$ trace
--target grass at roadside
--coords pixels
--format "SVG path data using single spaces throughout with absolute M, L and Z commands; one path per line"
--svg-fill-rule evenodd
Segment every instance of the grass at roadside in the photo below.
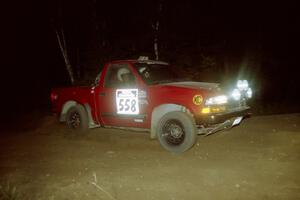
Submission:
M 17 189 L 17 187 L 8 182 L 4 184 L 0 184 L 0 200 L 20 200 L 21 198 L 20 199 L 20 194 Z

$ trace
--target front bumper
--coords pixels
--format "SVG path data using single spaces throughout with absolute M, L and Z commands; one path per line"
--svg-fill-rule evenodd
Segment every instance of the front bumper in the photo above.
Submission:
M 196 124 L 199 125 L 207 126 L 221 123 L 225 122 L 227 120 L 238 117 L 246 117 L 250 115 L 250 107 L 248 106 L 240 106 L 242 107 L 231 108 L 230 110 L 223 112 L 219 113 L 205 114 L 198 116 L 196 116 Z
M 246 106 L 243 106 L 239 107 L 233 108 L 225 112 L 199 116 L 200 117 L 196 117 L 196 123 L 198 126 L 198 134 L 202 134 L 206 135 L 206 136 L 222 130 L 230 128 L 235 125 L 240 123 L 243 118 L 251 116 L 250 115 L 250 107 Z M 238 121 L 238 123 L 235 122 Z

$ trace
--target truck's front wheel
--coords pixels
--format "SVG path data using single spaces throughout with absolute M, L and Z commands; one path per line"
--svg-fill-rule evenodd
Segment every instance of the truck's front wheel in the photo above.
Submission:
M 66 118 L 66 123 L 69 128 L 73 130 L 80 131 L 86 131 L 88 128 L 88 118 L 87 113 L 83 106 L 78 104 L 75 106 L 71 107 L 67 113 Z
M 196 126 L 193 118 L 187 114 L 182 112 L 170 112 L 163 116 L 159 122 L 157 132 L 160 143 L 165 149 L 172 152 L 179 153 L 186 151 L 194 145 L 196 138 Z

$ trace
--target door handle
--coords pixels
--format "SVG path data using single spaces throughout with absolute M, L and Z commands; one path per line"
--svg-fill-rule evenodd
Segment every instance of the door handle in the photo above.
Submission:
M 100 91 L 99 96 L 105 96 L 105 92 L 101 92 Z

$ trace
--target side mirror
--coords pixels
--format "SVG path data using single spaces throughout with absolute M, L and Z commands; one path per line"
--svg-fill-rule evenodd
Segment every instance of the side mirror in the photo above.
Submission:
M 101 75 L 101 71 L 96 77 L 94 82 L 93 85 L 96 86 L 99 84 Z

